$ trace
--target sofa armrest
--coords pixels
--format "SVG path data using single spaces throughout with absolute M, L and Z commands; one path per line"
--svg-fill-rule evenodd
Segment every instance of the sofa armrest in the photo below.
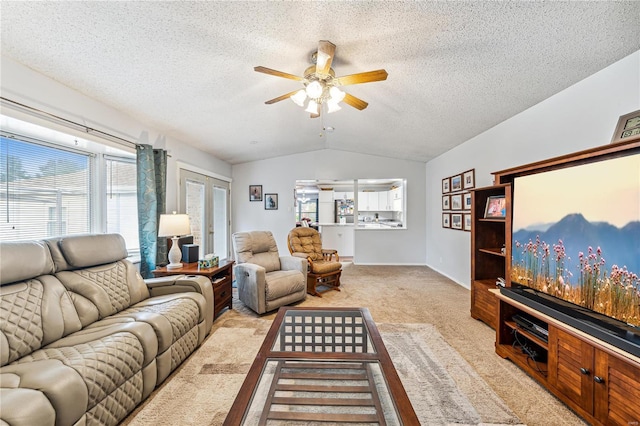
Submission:
M 145 282 L 149 290 L 151 297 L 186 292 L 196 292 L 202 294 L 205 298 L 208 308 L 207 317 L 213 318 L 214 297 L 212 284 L 208 277 L 196 275 L 177 275 L 148 279 Z
M 77 372 L 72 368 L 65 365 L 60 360 L 40 360 L 10 365 L 0 368 L 0 418 L 10 425 L 59 424 L 76 424 L 84 414 L 87 408 L 89 398 L 86 384 Z M 52 422 L 37 422 L 42 418 L 52 418 L 56 419 Z
M 306 257 L 303 259 L 299 257 L 289 256 L 281 256 L 280 258 L 281 270 L 299 270 L 306 278 L 308 265 Z
M 259 265 L 248 263 L 237 264 L 235 268 L 236 284 L 238 288 L 238 292 L 239 298 L 253 310 L 258 313 L 264 313 L 266 308 L 266 269 Z

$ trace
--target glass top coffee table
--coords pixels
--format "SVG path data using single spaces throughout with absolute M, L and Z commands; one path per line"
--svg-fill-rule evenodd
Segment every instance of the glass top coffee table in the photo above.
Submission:
M 254 361 L 225 421 L 225 425 L 344 424 L 418 425 L 419 422 L 368 309 L 364 308 L 311 308 L 285 307 L 280 309 Z

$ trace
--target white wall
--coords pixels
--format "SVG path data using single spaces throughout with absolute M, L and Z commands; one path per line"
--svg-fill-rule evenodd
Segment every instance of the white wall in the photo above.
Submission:
M 426 229 L 425 218 L 425 172 L 424 163 L 332 150 L 316 151 L 241 164 L 233 166 L 232 203 L 233 232 L 255 230 L 269 230 L 273 232 L 281 255 L 288 255 L 286 240 L 288 232 L 295 226 L 294 191 L 296 179 L 334 179 L 338 180 L 368 178 L 405 178 L 407 182 L 407 230 L 355 230 L 355 262 L 361 264 L 424 264 L 426 255 L 424 237 Z M 249 202 L 248 185 L 263 185 L 263 193 L 277 193 L 279 197 L 279 210 L 264 210 L 264 202 Z
M 100 130 L 136 143 L 150 144 L 157 148 L 167 149 L 170 156 L 167 167 L 167 211 L 178 210 L 177 171 L 177 161 L 223 176 L 231 178 L 231 166 L 227 163 L 177 140 L 168 138 L 159 131 L 144 123 L 137 121 L 126 114 L 86 96 L 8 58 L 3 56 L 1 62 L 0 88 L 3 97 L 7 98 L 81 124 Z M 1 113 L 23 119 L 28 116 L 17 113 L 9 108 L 3 108 Z M 28 117 L 29 121 L 38 122 L 32 117 Z M 48 126 L 52 125 L 47 122 L 41 122 Z
M 469 289 L 470 283 L 470 233 L 441 228 L 441 179 L 475 167 L 477 187 L 491 186 L 493 172 L 609 143 L 619 117 L 640 108 L 640 50 L 578 83 L 460 145 L 426 164 L 427 194 L 427 232 L 426 237 L 427 251 L 426 264 Z

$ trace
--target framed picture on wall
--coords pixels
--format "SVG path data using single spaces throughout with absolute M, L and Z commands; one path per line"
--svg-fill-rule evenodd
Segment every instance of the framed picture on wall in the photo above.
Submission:
M 465 212 L 464 217 L 464 231 L 471 231 L 472 224 L 471 215 L 472 214 L 466 214 Z
M 450 196 L 448 195 L 443 195 L 442 198 L 442 210 L 449 210 L 451 209 L 450 204 Z
M 443 213 L 442 216 L 442 227 L 445 228 L 450 228 L 450 218 L 451 214 L 449 213 Z
M 450 191 L 450 178 L 448 177 L 443 179 L 442 180 L 442 193 L 449 193 Z
M 451 210 L 462 210 L 463 206 L 463 194 L 455 194 L 451 195 Z
M 266 194 L 265 195 L 265 210 L 277 210 L 278 208 L 278 194 L 274 193 L 268 193 Z
M 249 188 L 250 197 L 250 201 L 262 201 L 262 185 L 250 185 Z
M 461 191 L 462 189 L 462 175 L 451 176 L 451 192 Z
M 463 194 L 463 210 L 471 210 L 472 202 L 472 200 L 471 193 L 468 192 Z
M 463 228 L 463 214 L 459 213 L 453 213 L 455 214 L 451 214 L 451 228 L 454 229 L 462 230 Z
M 475 187 L 475 168 L 470 170 L 463 173 L 463 189 L 470 189 Z

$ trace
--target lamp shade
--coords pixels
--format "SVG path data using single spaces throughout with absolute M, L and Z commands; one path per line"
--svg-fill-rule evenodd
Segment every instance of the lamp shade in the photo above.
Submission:
M 187 214 L 177 214 L 161 214 L 160 219 L 158 233 L 158 237 L 171 237 L 183 235 L 187 235 L 191 233 L 189 217 Z

